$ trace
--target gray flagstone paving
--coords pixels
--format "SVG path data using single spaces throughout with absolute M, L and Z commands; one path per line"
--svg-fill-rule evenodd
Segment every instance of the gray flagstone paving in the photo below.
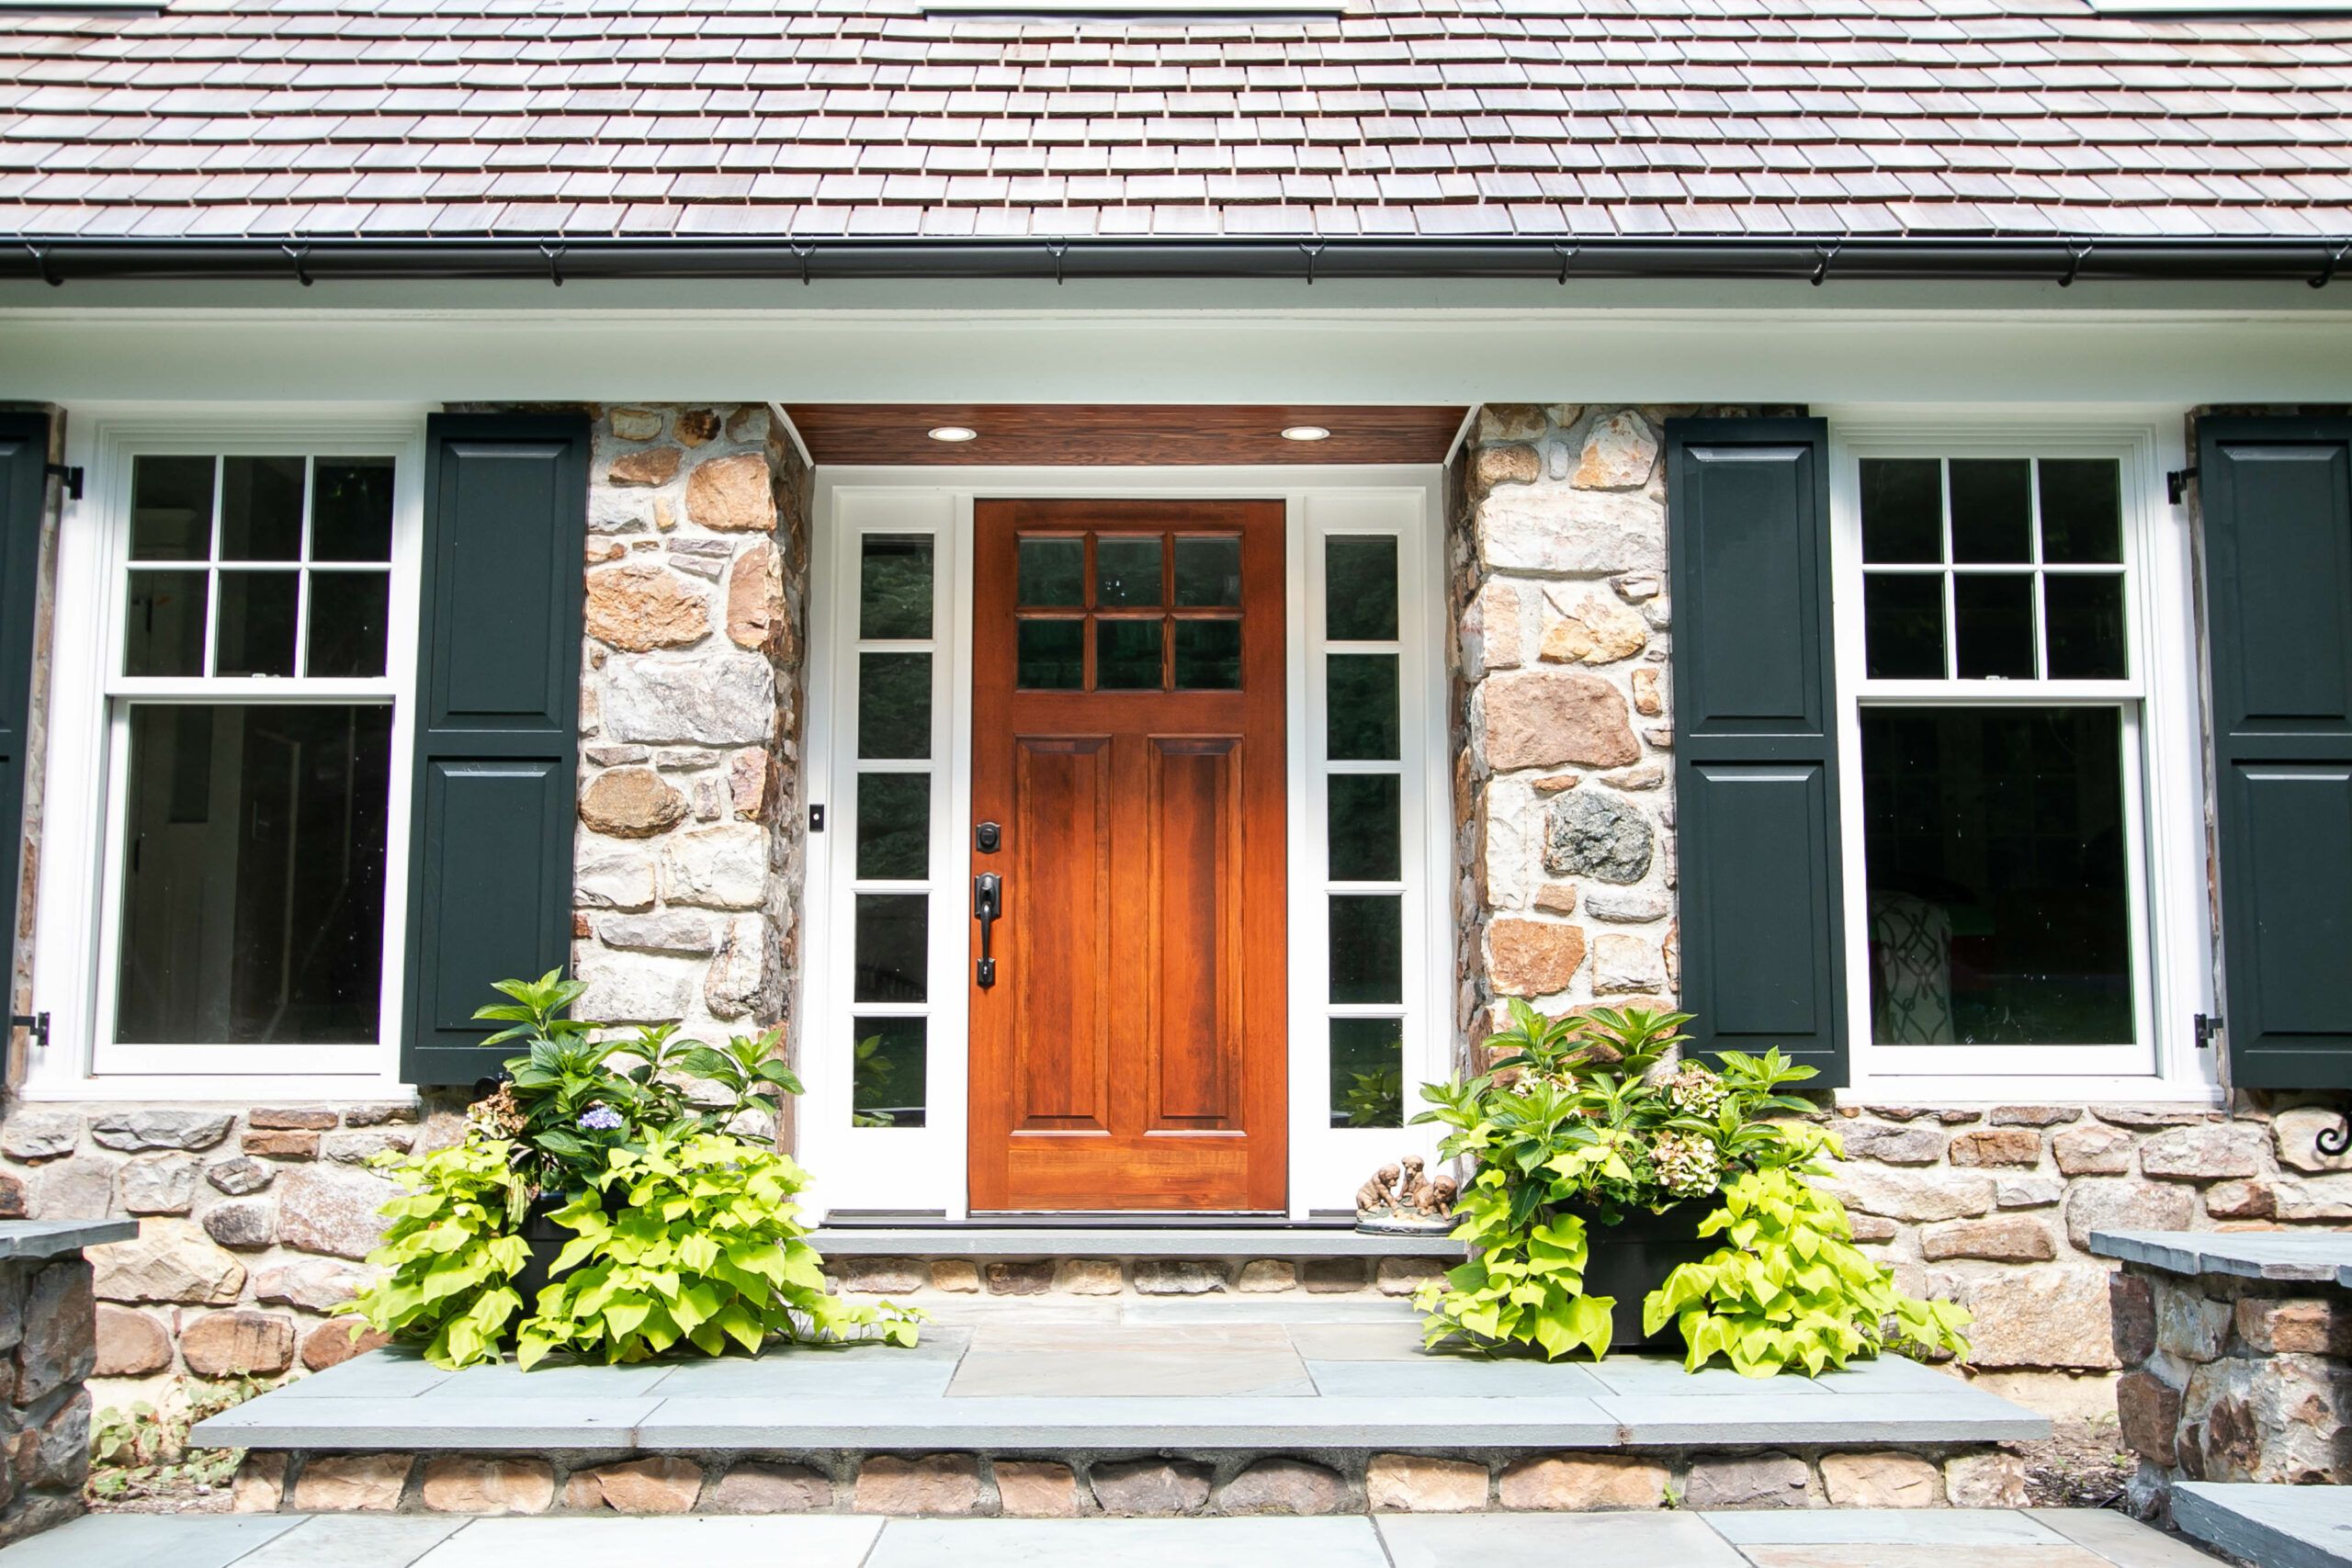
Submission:
M 490 1518 L 475 1520 L 422 1516 L 107 1516 L 87 1517 L 0 1551 L 0 1568 L 610 1568 L 675 1564 L 699 1568 L 1096 1568 L 1107 1564 L 1199 1564 L 1205 1568 L 2214 1568 L 2214 1558 L 2111 1512 L 1932 1509 L 1402 1516 L 1367 1517 L 1021 1520 L 888 1519 L 851 1516 Z

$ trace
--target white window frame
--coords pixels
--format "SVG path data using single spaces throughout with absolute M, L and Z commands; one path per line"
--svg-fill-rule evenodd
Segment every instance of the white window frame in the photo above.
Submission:
M 322 416 L 314 406 L 203 411 L 124 407 L 69 410 L 68 459 L 89 475 L 84 500 L 65 502 L 59 529 L 34 964 L 34 1006 L 52 1014 L 51 1046 L 30 1052 L 24 1093 L 34 1100 L 253 1099 L 255 1095 L 357 1095 L 401 1090 L 398 1063 L 401 1012 L 424 446 L 422 410 L 363 410 Z M 145 455 L 390 456 L 395 467 L 386 677 L 378 680 L 255 678 L 253 696 L 274 702 L 384 702 L 393 708 L 379 1037 L 367 1043 L 125 1045 L 112 1043 L 128 722 L 124 700 L 221 702 L 238 694 L 225 678 L 130 678 L 119 675 L 132 458 Z
M 2178 417 L 2086 415 L 2026 421 L 1978 413 L 1892 414 L 1865 412 L 1832 419 L 1833 607 L 1837 653 L 1837 692 L 1851 1075 L 1841 1101 L 2065 1100 L 2086 1098 L 2208 1101 L 2217 1093 L 2214 1063 L 2193 1045 L 2191 1016 L 2212 1008 L 2200 853 L 2203 815 L 2190 544 L 2186 512 L 2166 502 L 2164 471 L 2186 464 Z M 1864 705 L 2117 705 L 2124 712 L 2124 759 L 2136 1043 L 2101 1046 L 1905 1046 L 1872 1042 L 1860 716 Z M 1864 457 L 2111 457 L 2120 466 L 2128 680 L 2003 682 L 1869 680 L 1864 671 L 1859 464 Z
M 1398 538 L 1406 1119 L 1420 1109 L 1417 1085 L 1452 1075 L 1451 772 L 1446 746 L 1442 472 L 1433 467 L 1159 468 L 819 467 L 814 479 L 807 743 L 810 804 L 827 806 L 827 830 L 808 836 L 797 1058 L 807 1092 L 799 1103 L 797 1146 L 815 1176 L 809 1212 L 847 1209 L 967 1219 L 967 1190 L 973 514 L 979 499 L 1261 499 L 1285 504 L 1285 621 L 1290 1218 L 1351 1209 L 1353 1191 L 1372 1168 L 1408 1152 L 1434 1155 L 1435 1129 L 1331 1129 L 1328 1120 L 1329 1004 L 1320 540 L 1330 533 L 1394 533 Z M 933 790 L 927 1003 L 900 1009 L 851 1005 L 846 980 L 852 961 L 859 535 L 931 534 L 934 539 Z M 852 1017 L 920 1011 L 927 1016 L 926 1120 L 921 1128 L 852 1128 L 849 1040 Z

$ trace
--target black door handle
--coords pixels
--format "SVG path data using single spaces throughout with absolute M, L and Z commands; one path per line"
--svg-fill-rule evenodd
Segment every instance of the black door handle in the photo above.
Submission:
M 974 916 L 980 923 L 980 955 L 978 963 L 977 982 L 981 988 L 991 987 L 995 982 L 995 961 L 990 953 L 991 930 L 994 921 L 1001 917 L 1001 883 L 998 873 L 983 873 L 976 876 L 974 882 Z

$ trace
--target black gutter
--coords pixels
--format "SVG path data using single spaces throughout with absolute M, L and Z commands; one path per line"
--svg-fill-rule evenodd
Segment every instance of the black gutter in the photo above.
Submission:
M 2352 251 L 2352 240 L 1750 238 L 1554 241 L 1510 239 L 1334 240 L 1034 240 L 1019 241 L 670 238 L 424 239 L 45 239 L 35 236 L 3 242 L 18 275 L 52 283 L 107 279 L 658 279 L 730 278 L 813 282 L 880 278 L 1008 279 L 1271 278 L 1294 280 L 1463 278 L 1557 280 L 1622 278 L 1849 280 L 1981 279 L 2033 282 L 2204 280 L 2280 281 L 2324 287 Z

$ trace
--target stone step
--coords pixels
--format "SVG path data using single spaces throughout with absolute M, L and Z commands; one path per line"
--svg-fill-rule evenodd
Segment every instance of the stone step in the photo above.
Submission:
M 929 1325 L 919 1348 L 781 1348 L 761 1357 L 630 1367 L 481 1368 L 448 1374 L 404 1352 L 379 1350 L 205 1421 L 196 1440 L 258 1454 L 248 1494 L 275 1506 L 340 1507 L 433 1500 L 435 1468 L 454 1498 L 513 1474 L 550 1496 L 656 1498 L 659 1507 L 729 1511 L 741 1495 L 804 1498 L 793 1507 L 886 1513 L 904 1487 L 956 1504 L 921 1511 L 1032 1513 L 1023 1489 L 1041 1484 L 1090 1514 L 1247 1511 L 1258 1491 L 1305 1488 L 1318 1512 L 1358 1512 L 1432 1487 L 1464 1509 L 1535 1506 L 1662 1506 L 1674 1497 L 1782 1504 L 2019 1502 L 2022 1471 L 1996 1444 L 2047 1436 L 2047 1421 L 1939 1370 L 1893 1358 L 1815 1379 L 1749 1380 L 1630 1354 L 1593 1364 L 1424 1354 L 1414 1315 L 1398 1303 L 1298 1301 L 1095 1303 L 1075 1322 L 1056 1303 L 977 1314 L 968 1325 Z
M 586 1568 L 689 1562 L 701 1568 L 1099 1568 L 1105 1562 L 1264 1565 L 1314 1562 L 1319 1568 L 1422 1568 L 1475 1562 L 1481 1568 L 1556 1568 L 1561 1562 L 1605 1562 L 1618 1568 L 1847 1568 L 1928 1562 L 1930 1553 L 1963 1553 L 1971 1568 L 2188 1568 L 2209 1561 L 2158 1532 L 2111 1513 L 2006 1509 L 1973 1512 L 1678 1512 L 1645 1515 L 1185 1519 L 678 1518 L 554 1517 L 469 1519 L 450 1517 L 119 1515 L 87 1517 L 0 1551 L 0 1568 L 487 1568 L 558 1562 Z
M 2175 1485 L 2168 1495 L 2173 1524 L 2183 1533 L 2230 1558 L 2270 1568 L 2352 1568 L 2352 1489 L 2330 1486 L 2185 1482 Z

